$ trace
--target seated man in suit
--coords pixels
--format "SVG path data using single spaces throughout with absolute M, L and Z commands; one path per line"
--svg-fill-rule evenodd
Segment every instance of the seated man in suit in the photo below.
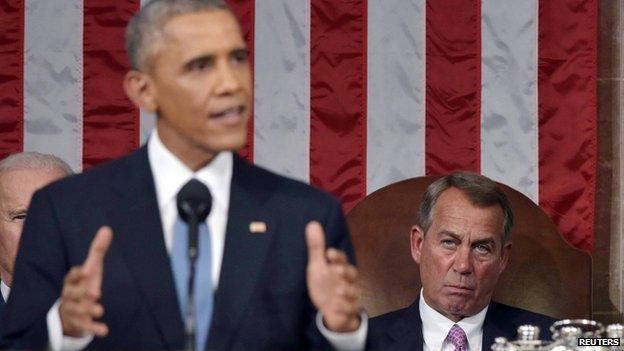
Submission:
M 516 328 L 527 323 L 540 327 L 542 339 L 549 338 L 548 328 L 555 320 L 546 316 L 497 303 L 491 300 L 499 277 L 507 265 L 512 247 L 509 235 L 513 222 L 511 205 L 506 196 L 493 181 L 483 176 L 467 172 L 457 172 L 446 176 L 431 184 L 424 195 L 419 212 L 420 224 L 412 228 L 410 240 L 412 256 L 415 262 L 419 264 L 422 289 L 419 298 L 409 307 L 373 318 L 370 322 L 370 336 L 375 349 L 392 350 L 459 351 L 474 351 L 489 350 L 496 337 L 501 336 L 516 340 Z
M 1 291 L 0 304 L 0 315 L 9 296 L 13 278 L 13 269 L 18 246 L 23 229 L 23 225 L 32 196 L 35 191 L 52 182 L 71 174 L 71 168 L 62 160 L 52 155 L 42 154 L 35 152 L 24 152 L 13 154 L 0 161 L 0 287 Z
M 366 318 L 360 313 L 352 248 L 339 201 L 307 185 L 277 175 L 250 164 L 234 153 L 245 144 L 248 118 L 252 109 L 252 82 L 247 51 L 239 23 L 223 0 L 152 0 L 128 24 L 126 44 L 132 67 L 123 84 L 127 94 L 137 106 L 157 114 L 156 127 L 146 146 L 128 156 L 44 188 L 34 195 L 15 267 L 14 296 L 5 308 L 3 338 L 10 347 L 66 349 L 176 349 L 217 350 L 362 349 L 366 338 Z M 212 195 L 212 208 L 206 220 L 200 222 L 194 306 L 189 309 L 189 247 L 186 226 L 176 208 L 176 196 L 189 182 L 207 187 Z

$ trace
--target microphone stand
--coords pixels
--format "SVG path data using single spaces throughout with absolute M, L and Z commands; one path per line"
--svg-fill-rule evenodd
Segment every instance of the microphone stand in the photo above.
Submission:
M 188 225 L 188 247 L 189 269 L 187 310 L 185 318 L 185 332 L 186 336 L 185 345 L 185 350 L 192 351 L 196 351 L 196 330 L 195 317 L 196 313 L 195 308 L 195 295 L 194 286 L 196 271 L 196 264 L 199 253 L 198 238 L 199 224 L 206 219 L 211 210 L 212 202 L 212 198 L 209 189 L 197 179 L 192 179 L 186 183 L 178 193 L 176 200 L 179 215 Z

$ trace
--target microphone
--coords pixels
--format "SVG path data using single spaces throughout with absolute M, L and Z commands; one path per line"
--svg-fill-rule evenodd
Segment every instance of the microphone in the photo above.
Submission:
M 188 288 L 188 295 L 186 321 L 185 325 L 186 329 L 186 350 L 195 350 L 195 332 L 194 289 L 194 285 L 196 265 L 198 254 L 198 229 L 199 223 L 204 222 L 211 210 L 212 202 L 212 197 L 208 188 L 202 183 L 195 179 L 191 179 L 182 187 L 177 196 L 177 207 L 180 218 L 188 224 L 189 245 L 188 252 L 190 266 Z

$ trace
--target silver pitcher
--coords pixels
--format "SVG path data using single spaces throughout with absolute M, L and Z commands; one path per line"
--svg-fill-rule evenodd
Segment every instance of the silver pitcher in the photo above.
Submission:
M 554 323 L 550 328 L 553 340 L 541 340 L 539 327 L 531 325 L 523 325 L 518 328 L 518 339 L 511 341 L 503 337 L 499 337 L 495 339 L 495 343 L 491 346 L 492 351 L 624 351 L 624 326 L 621 324 L 612 324 L 607 326 L 606 331 L 601 323 L 595 321 L 583 319 L 565 319 Z M 602 337 L 611 338 L 619 338 L 619 346 L 579 346 L 579 338 L 589 338 L 594 339 Z

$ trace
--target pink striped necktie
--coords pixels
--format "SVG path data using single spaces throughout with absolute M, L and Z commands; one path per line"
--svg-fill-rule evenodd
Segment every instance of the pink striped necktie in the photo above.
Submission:
M 455 347 L 455 351 L 468 351 L 468 346 L 466 334 L 460 326 L 456 324 L 454 324 L 447 335 L 446 340 L 450 343 Z

